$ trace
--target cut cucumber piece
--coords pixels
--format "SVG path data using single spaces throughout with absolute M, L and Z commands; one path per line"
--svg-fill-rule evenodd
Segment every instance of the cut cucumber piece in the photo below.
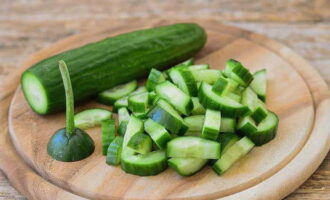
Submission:
M 241 102 L 242 97 L 239 95 L 233 92 L 229 93 L 225 96 L 237 102 Z
M 138 133 L 134 135 L 133 135 L 129 141 L 127 145 L 129 147 L 135 151 L 136 152 L 141 154 L 145 154 L 151 151 L 152 147 L 152 142 L 151 138 L 147 135 L 142 133 Z
M 110 165 L 118 165 L 120 164 L 121 156 L 123 141 L 123 137 L 119 136 L 117 136 L 110 144 L 107 150 L 106 163 Z
M 226 63 L 226 69 L 225 67 L 224 73 L 227 77 L 231 78 L 237 82 L 241 85 L 245 87 L 246 87 L 250 84 L 253 79 L 253 75 L 249 72 L 249 70 L 244 67 L 241 63 L 233 59 L 229 59 Z
M 236 162 L 241 158 L 247 154 L 254 147 L 254 143 L 248 138 L 244 137 L 238 141 L 227 149 L 222 155 L 220 159 L 216 161 L 216 162 L 213 166 L 214 171 L 219 175 L 223 174 L 225 172 Z
M 124 141 L 123 146 L 126 147 L 128 143 L 132 136 L 138 133 L 142 133 L 144 130 L 143 121 L 139 119 L 134 116 L 131 116 L 128 123 L 125 134 L 124 139 Z
M 257 132 L 257 127 L 255 121 L 249 116 L 245 116 L 247 117 L 243 117 L 238 120 L 237 129 L 238 132 L 242 135 L 251 134 Z
M 180 65 L 189 66 L 194 64 L 194 58 L 191 58 L 187 60 L 177 65 Z
M 239 84 L 235 81 L 229 78 L 224 77 L 222 76 L 216 81 L 212 88 L 212 91 L 217 94 L 221 96 L 222 95 L 226 95 L 231 92 L 237 89 L 237 88 Z
M 204 108 L 207 108 L 221 111 L 222 116 L 225 117 L 235 117 L 240 116 L 245 114 L 249 111 L 248 107 L 241 104 L 227 97 L 223 97 L 216 94 L 212 91 L 212 86 L 205 82 L 202 82 L 202 83 L 199 90 L 199 99 Z
M 152 105 L 158 96 L 157 95 L 155 92 L 156 91 L 151 91 L 153 92 L 149 92 L 149 104 Z
M 108 119 L 101 122 L 102 137 L 101 135 L 102 147 L 102 153 L 103 155 L 107 155 L 107 151 L 110 144 L 113 140 L 114 140 L 116 131 L 115 126 L 115 121 L 110 119 Z
M 216 159 L 220 158 L 220 145 L 218 142 L 209 140 L 203 138 L 190 136 L 185 136 L 183 137 L 178 137 L 168 142 L 167 147 L 167 154 L 169 157 L 188 158 L 214 159 Z
M 98 108 L 94 108 L 96 109 L 88 109 L 75 114 L 74 118 L 75 126 L 76 127 L 83 129 L 86 129 L 94 127 L 100 125 L 103 120 L 110 119 L 112 118 L 112 112 L 109 111 L 104 109 Z
M 169 166 L 175 170 L 176 172 L 182 176 L 189 176 L 193 175 L 202 169 L 205 165 L 207 161 L 207 159 L 191 158 L 170 158 L 168 161 Z
M 129 121 L 130 115 L 127 109 L 125 108 L 121 108 L 119 109 L 118 110 L 118 118 L 119 124 L 124 121 Z
M 222 117 L 221 120 L 220 132 L 223 133 L 234 133 L 236 130 L 236 119 L 234 118 L 226 118 Z
M 156 86 L 155 90 L 157 94 L 158 95 L 162 98 L 164 99 L 172 105 L 176 110 L 185 115 L 189 115 L 191 112 L 193 108 L 193 104 L 191 98 L 177 87 L 169 81 L 166 81 Z
M 125 96 L 126 96 L 135 90 L 137 86 L 137 81 L 135 80 L 121 85 L 116 86 L 110 89 L 104 91 L 98 94 L 98 98 L 99 102 L 100 102 L 107 105 L 113 105 L 115 101 Z
M 199 101 L 199 98 L 197 97 L 192 97 L 191 100 L 192 98 L 193 105 L 193 109 L 191 113 L 193 115 L 201 115 L 205 114 L 206 111 L 202 105 Z
M 221 145 L 221 153 L 222 155 L 234 144 L 241 139 L 240 138 L 240 137 L 233 133 L 222 133 L 224 134 L 220 134 L 219 139 L 219 141 Z
M 118 129 L 118 131 L 119 135 L 124 136 L 127 128 L 128 122 L 129 121 L 123 121 L 121 122 L 120 123 Z
M 126 97 L 123 97 L 117 100 L 114 104 L 113 111 L 115 112 L 119 110 L 121 108 L 127 108 L 128 106 L 128 96 L 124 96 Z
M 254 73 L 253 77 L 254 77 L 253 81 L 251 82 L 250 86 L 262 101 L 264 102 L 266 101 L 266 97 L 267 81 L 266 69 L 262 69 Z
M 189 70 L 202 70 L 209 69 L 209 65 L 207 64 L 199 64 L 195 65 L 192 65 L 188 66 Z
M 174 108 L 164 100 L 163 99 L 159 99 L 154 107 L 149 110 L 148 116 L 154 121 L 165 127 L 170 133 L 178 135 L 182 135 L 186 132 L 188 128 L 185 124 L 182 118 Z
M 149 110 L 145 111 L 147 112 L 133 112 L 132 114 L 136 117 L 140 119 L 144 120 L 148 118 L 148 114 Z
M 248 87 L 249 88 L 246 88 L 242 94 L 242 104 L 247 106 L 249 108 L 251 117 L 254 119 L 257 124 L 261 121 L 267 117 L 268 112 L 265 103 L 260 100 L 252 89 Z
M 173 83 L 180 89 L 188 95 L 191 96 L 197 96 L 198 92 L 196 82 L 190 70 L 185 66 L 180 66 L 172 68 L 169 72 L 169 75 Z
M 207 109 L 206 111 L 205 118 L 202 131 L 202 137 L 206 138 L 207 139 L 216 140 L 218 137 L 220 131 L 221 119 L 221 115 L 220 111 L 210 110 L 212 109 Z
M 171 136 L 163 126 L 155 122 L 151 119 L 149 119 L 144 122 L 144 127 L 145 131 L 149 134 L 151 138 L 155 143 L 159 149 L 164 149 L 166 148 L 166 144 L 172 139 Z
M 148 91 L 152 91 L 154 90 L 156 85 L 160 83 L 165 81 L 166 79 L 161 71 L 158 70 L 153 68 L 150 72 L 148 78 L 146 82 L 146 87 Z
M 185 123 L 188 127 L 188 131 L 191 132 L 202 132 L 205 116 L 203 115 L 194 115 L 196 116 L 191 116 L 184 118 L 184 121 Z
M 137 94 L 129 97 L 128 100 L 128 108 L 133 112 L 141 113 L 145 113 L 147 111 L 149 102 L 149 93 L 145 92 L 143 93 Z
M 205 69 L 207 70 L 191 70 L 192 73 L 194 77 L 196 82 L 201 82 L 203 81 L 210 84 L 214 84 L 222 75 L 221 71 L 219 70 L 209 69 Z

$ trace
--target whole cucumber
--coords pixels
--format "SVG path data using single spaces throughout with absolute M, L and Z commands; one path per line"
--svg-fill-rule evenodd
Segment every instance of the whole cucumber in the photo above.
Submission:
M 33 110 L 39 114 L 47 114 L 62 110 L 65 106 L 65 97 L 64 88 L 58 66 L 58 61 L 63 60 L 67 63 L 71 78 L 74 94 L 75 102 L 85 100 L 94 96 L 100 92 L 120 84 L 136 79 L 144 77 L 149 72 L 151 68 L 156 68 L 161 70 L 174 65 L 187 59 L 193 56 L 204 46 L 207 37 L 205 31 L 201 27 L 196 24 L 190 23 L 183 23 L 136 31 L 115 36 L 52 56 L 32 66 L 24 72 L 21 78 L 22 88 L 26 99 Z

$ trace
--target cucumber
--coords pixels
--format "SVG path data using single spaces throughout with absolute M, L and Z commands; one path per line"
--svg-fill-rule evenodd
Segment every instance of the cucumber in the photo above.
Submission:
M 245 87 L 246 87 L 250 84 L 253 79 L 253 75 L 249 72 L 249 70 L 244 67 L 241 63 L 233 59 L 229 59 L 226 63 L 226 69 L 225 67 L 224 73 L 227 77 L 231 78 L 237 82 L 241 85 Z
M 115 112 L 118 111 L 119 108 L 123 108 L 123 107 L 127 108 L 128 106 L 128 99 L 130 96 L 134 96 L 135 95 L 147 92 L 147 90 L 145 86 L 141 86 L 139 87 L 135 90 L 135 91 L 131 93 L 127 96 L 125 96 L 117 100 L 114 104 L 114 110 Z
M 127 145 L 129 147 L 135 151 L 136 152 L 141 154 L 145 154 L 151 151 L 152 147 L 152 142 L 151 138 L 147 135 L 142 133 L 138 133 L 134 135 L 133 135 L 129 141 Z
M 201 136 L 207 139 L 214 140 L 216 140 L 218 137 L 220 131 L 221 119 L 221 115 L 220 111 L 210 110 L 212 109 L 207 109 L 206 111 L 205 118 L 202 131 L 202 135 Z
M 137 82 L 138 81 L 134 80 L 127 83 L 116 86 L 110 89 L 104 91 L 98 94 L 98 101 L 104 104 L 109 105 L 113 105 L 115 101 L 125 96 L 126 96 L 135 90 L 137 86 Z
M 185 136 L 183 137 L 178 137 L 174 139 L 167 143 L 167 153 L 168 157 L 189 158 L 214 159 L 216 159 L 220 158 L 220 145 L 218 142 L 209 140 L 203 138 L 191 136 Z
M 253 77 L 254 77 L 253 81 L 251 82 L 250 86 L 262 101 L 264 102 L 266 101 L 266 97 L 267 81 L 266 69 L 262 69 L 254 73 Z
M 200 115 L 205 114 L 206 111 L 199 101 L 198 97 L 192 97 L 191 100 L 192 98 L 193 105 L 193 109 L 191 113 L 193 115 Z
M 118 120 L 119 124 L 124 121 L 129 121 L 130 115 L 127 109 L 125 108 L 121 108 L 119 109 L 118 110 Z
M 265 104 L 260 100 L 252 89 L 248 87 L 249 88 L 246 88 L 242 94 L 242 104 L 247 106 L 249 108 L 251 117 L 254 119 L 257 124 L 261 121 L 267 117 L 268 111 Z
M 107 155 L 107 151 L 110 144 L 114 139 L 115 137 L 116 130 L 115 125 L 115 121 L 110 119 L 108 119 L 101 122 L 102 126 L 101 124 L 102 135 L 101 139 L 102 145 L 102 153 L 103 155 Z
M 145 92 L 143 93 L 142 93 L 130 96 L 128 99 L 128 107 L 132 112 L 137 113 L 145 113 L 147 111 L 149 102 L 149 93 Z
M 191 112 L 193 108 L 193 104 L 191 98 L 177 87 L 169 81 L 164 81 L 166 82 L 161 83 L 156 86 L 155 90 L 158 96 L 162 98 L 171 104 L 176 110 L 185 115 L 189 115 Z
M 150 118 L 154 121 L 165 127 L 170 133 L 178 135 L 182 135 L 186 132 L 188 128 L 186 124 L 184 122 L 182 118 L 174 108 L 164 100 L 160 99 L 161 100 L 158 100 L 154 107 L 149 110 L 148 117 Z
M 207 161 L 207 159 L 191 158 L 170 158 L 168 161 L 169 166 L 175 170 L 176 172 L 182 176 L 189 176 L 193 175 L 202 169 L 205 165 Z
M 224 77 L 220 77 L 215 83 L 212 88 L 212 91 L 217 94 L 221 96 L 221 95 L 225 95 L 237 89 L 237 88 L 239 84 L 235 81 L 229 78 Z
M 169 75 L 173 83 L 184 92 L 188 95 L 191 96 L 197 96 L 198 92 L 196 82 L 190 70 L 185 66 L 177 66 L 179 67 L 175 67 L 169 70 Z
M 240 137 L 233 133 L 222 133 L 224 134 L 220 134 L 219 139 L 219 141 L 221 145 L 221 151 L 222 155 L 234 144 L 241 139 L 240 138 Z
M 203 81 L 210 84 L 214 84 L 222 75 L 221 71 L 219 70 L 209 69 L 205 69 L 207 70 L 191 70 L 192 73 L 194 77 L 196 82 L 201 82 Z
M 161 71 L 158 70 L 153 68 L 150 72 L 148 78 L 146 82 L 146 87 L 148 91 L 152 91 L 154 90 L 156 85 L 160 83 L 165 81 L 166 79 Z
M 189 70 L 202 70 L 209 69 L 209 65 L 207 64 L 199 64 L 195 65 L 192 65 L 188 66 Z
M 148 114 L 149 110 L 144 111 L 146 112 L 133 112 L 132 114 L 136 117 L 140 119 L 144 120 L 148 118 Z
M 205 82 L 202 82 L 202 83 L 199 90 L 199 99 L 204 108 L 212 109 L 221 111 L 222 116 L 225 117 L 235 117 L 239 116 L 244 115 L 249 111 L 248 107 L 241 104 L 227 97 L 222 97 L 216 94 L 212 91 L 212 86 Z
M 254 147 L 254 143 L 249 139 L 246 137 L 244 137 L 238 141 L 228 148 L 222 155 L 220 159 L 216 161 L 216 162 L 213 166 L 214 171 L 219 175 L 223 174 L 225 172 L 236 162 L 241 158 L 247 154 Z
M 239 118 L 237 126 L 237 130 L 241 135 L 250 134 L 257 132 L 257 127 L 255 122 L 250 116 L 246 116 L 246 117 Z
M 205 116 L 203 115 L 197 115 L 193 116 L 185 117 L 184 120 L 185 123 L 188 127 L 188 131 L 193 132 L 202 132 L 204 122 L 205 118 Z
M 149 103 L 151 106 L 154 102 L 155 100 L 156 102 L 157 97 L 158 97 L 156 93 L 154 92 L 156 91 L 151 91 L 153 92 L 149 92 Z
M 75 114 L 74 119 L 75 126 L 82 129 L 86 129 L 94 127 L 100 125 L 103 120 L 110 119 L 112 118 L 112 112 L 109 111 L 104 109 L 99 108 L 96 108 L 92 109 L 88 109 Z
M 236 129 L 236 119 L 234 118 L 226 118 L 222 117 L 221 120 L 220 132 L 223 133 L 235 133 Z
M 109 165 L 118 165 L 120 164 L 121 156 L 123 141 L 123 137 L 119 136 L 116 136 L 115 138 L 110 144 L 107 150 L 106 163 Z
M 171 140 L 172 139 L 171 136 L 163 126 L 155 122 L 151 119 L 147 119 L 144 123 L 144 127 L 145 131 L 149 134 L 151 138 L 155 143 L 159 149 L 165 149 L 166 147 L 167 142 Z
M 206 41 L 206 34 L 204 30 L 196 24 L 188 23 L 183 24 L 176 24 L 131 32 L 104 39 L 98 42 L 93 43 L 74 49 L 66 51 L 41 61 L 35 64 L 24 72 L 21 78 L 22 89 L 27 101 L 33 110 L 39 114 L 47 114 L 56 112 L 65 108 L 65 95 L 60 73 L 58 69 L 58 60 L 66 60 L 70 72 L 75 100 L 79 102 L 90 98 L 107 89 L 132 80 L 143 78 L 150 69 L 156 68 L 161 70 L 192 57 L 203 47 Z
M 122 136 L 124 136 L 127 128 L 128 122 L 129 121 L 123 121 L 121 122 L 120 123 L 118 129 L 118 134 Z
M 231 99 L 237 102 L 241 102 L 242 98 L 241 96 L 233 92 L 229 93 L 226 95 L 226 96 Z
M 185 61 L 177 65 L 180 65 L 189 66 L 194 64 L 194 58 L 189 58 L 191 59 L 188 59 Z

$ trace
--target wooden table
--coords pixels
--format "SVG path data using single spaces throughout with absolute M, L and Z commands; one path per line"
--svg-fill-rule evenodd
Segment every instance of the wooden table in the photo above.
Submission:
M 131 0 L 127 1 L 85 0 L 60 0 L 56 1 L 38 0 L 1 0 L 0 5 L 0 86 L 2 79 L 15 70 L 26 57 L 33 52 L 67 36 L 96 28 L 102 26 L 112 26 L 106 24 L 109 19 L 123 20 L 134 17 L 145 18 L 163 17 L 180 18 L 200 18 L 211 19 L 266 35 L 283 43 L 295 50 L 308 60 L 321 74 L 330 86 L 330 0 L 293 0 L 289 1 L 285 0 L 270 1 L 256 0 L 252 1 L 242 0 L 233 1 L 225 0 L 191 0 L 171 1 Z M 330 153 L 315 173 L 302 186 L 285 199 L 314 199 L 321 200 L 330 199 Z M 15 189 L 11 187 L 4 175 L 0 172 L 0 199 L 25 199 Z

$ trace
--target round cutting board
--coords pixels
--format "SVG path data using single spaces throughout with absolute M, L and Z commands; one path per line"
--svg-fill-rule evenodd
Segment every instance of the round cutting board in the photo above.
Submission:
M 317 122 L 314 118 L 317 114 L 316 106 L 328 98 L 328 90 L 323 85 L 323 90 L 326 95 L 313 97 L 313 89 L 305 82 L 308 77 L 303 70 L 298 71 L 295 67 L 299 65 L 310 67 L 294 54 L 289 60 L 284 52 L 278 50 L 286 50 L 285 48 L 262 37 L 210 21 L 199 21 L 201 25 L 207 30 L 209 38 L 207 45 L 198 56 L 198 63 L 209 63 L 214 68 L 222 68 L 227 58 L 234 58 L 240 60 L 253 71 L 262 68 L 267 68 L 269 81 L 268 96 L 268 107 L 280 116 L 280 124 L 277 137 L 271 142 L 261 147 L 257 147 L 248 155 L 222 176 L 218 176 L 208 167 L 199 173 L 189 178 L 182 178 L 169 169 L 163 173 L 152 177 L 142 177 L 126 174 L 118 167 L 113 167 L 105 165 L 105 159 L 100 152 L 100 131 L 98 127 L 88 131 L 95 140 L 97 147 L 93 155 L 85 160 L 73 163 L 65 163 L 54 161 L 48 157 L 46 150 L 47 143 L 53 132 L 64 125 L 64 113 L 45 117 L 41 117 L 33 113 L 26 103 L 19 88 L 15 92 L 9 111 L 10 133 L 13 142 L 18 152 L 28 164 L 46 179 L 64 189 L 88 198 L 99 199 L 123 198 L 132 199 L 161 199 L 196 198 L 196 199 L 221 197 L 235 194 L 248 195 L 243 193 L 254 188 L 262 194 L 262 190 L 258 190 L 258 186 L 270 180 L 282 171 L 296 159 L 311 139 Z M 36 54 L 33 58 L 26 62 L 25 67 L 37 61 L 52 54 L 112 35 L 143 27 L 142 22 L 135 21 L 97 32 L 75 36 L 54 45 Z M 168 21 L 154 21 L 148 27 L 172 23 Z M 95 102 L 80 106 L 77 110 L 98 106 Z M 305 162 L 302 166 L 310 166 L 314 169 L 317 164 Z M 329 145 L 327 143 L 319 148 L 326 152 Z M 319 79 L 318 75 L 309 78 Z M 318 160 L 322 160 L 322 154 Z

